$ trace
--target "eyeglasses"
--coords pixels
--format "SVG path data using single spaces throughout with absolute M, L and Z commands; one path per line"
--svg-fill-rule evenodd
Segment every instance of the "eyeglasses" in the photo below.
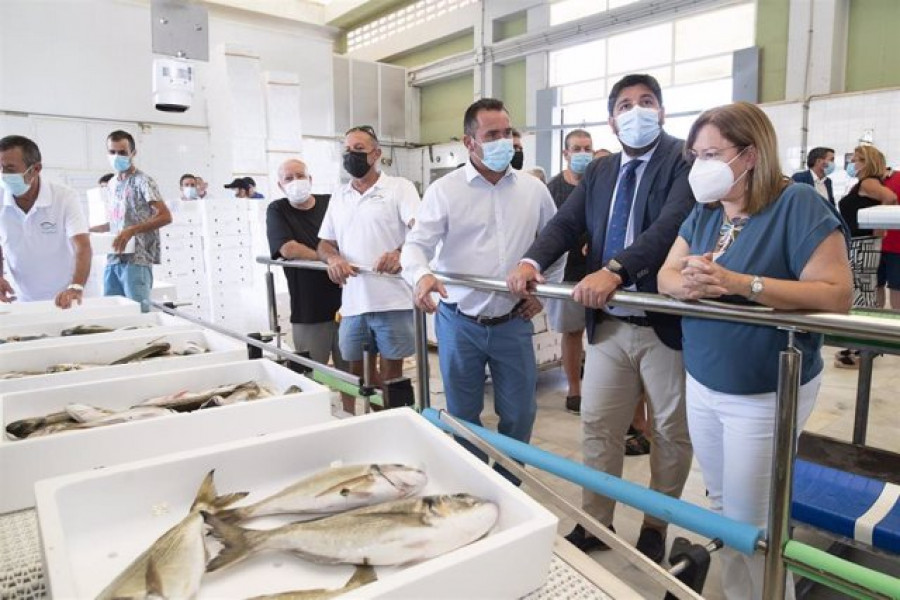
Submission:
M 345 135 L 355 132 L 361 132 L 365 133 L 371 137 L 376 141 L 378 141 L 374 128 L 368 125 L 362 125 L 353 127 L 346 131 Z
M 738 146 L 729 146 L 720 149 L 718 148 L 710 148 L 704 149 L 699 152 L 695 150 L 691 150 L 689 154 L 690 154 L 692 160 L 720 160 L 723 152 L 726 150 L 740 147 Z

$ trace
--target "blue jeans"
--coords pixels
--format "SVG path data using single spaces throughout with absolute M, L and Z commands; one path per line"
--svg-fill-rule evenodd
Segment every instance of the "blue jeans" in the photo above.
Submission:
M 338 337 L 340 352 L 345 361 L 363 361 L 363 349 L 366 344 L 372 353 L 380 353 L 384 359 L 397 360 L 412 356 L 415 352 L 415 328 L 412 310 L 396 310 L 390 311 L 365 313 L 341 318 Z
M 485 364 L 489 367 L 493 382 L 495 412 L 500 418 L 498 429 L 500 433 L 524 442 L 529 442 L 537 410 L 536 397 L 537 368 L 532 339 L 533 329 L 531 322 L 517 317 L 499 325 L 485 326 L 469 320 L 444 303 L 440 303 L 435 319 L 440 368 L 450 414 L 463 420 L 481 425 L 480 416 L 484 406 Z M 516 479 L 504 469 L 497 467 L 498 472 L 517 484 Z M 484 459 L 483 454 L 464 443 L 469 450 Z
M 140 303 L 143 312 L 149 312 L 150 308 L 151 291 L 153 282 L 152 270 L 150 266 L 136 265 L 129 263 L 117 263 L 113 264 L 107 264 L 104 275 L 104 296 L 123 296 Z

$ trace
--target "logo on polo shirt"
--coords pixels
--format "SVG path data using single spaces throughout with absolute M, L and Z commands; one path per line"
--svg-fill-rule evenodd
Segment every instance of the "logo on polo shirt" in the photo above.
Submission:
M 57 224 L 53 222 L 44 221 L 40 223 L 40 227 L 43 233 L 51 234 L 57 232 Z

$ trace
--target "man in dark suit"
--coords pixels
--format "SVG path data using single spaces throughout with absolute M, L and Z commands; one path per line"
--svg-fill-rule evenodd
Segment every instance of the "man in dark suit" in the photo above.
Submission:
M 661 129 L 665 116 L 659 84 L 652 76 L 632 74 L 617 82 L 609 95 L 609 124 L 623 145 L 623 151 L 589 164 L 581 181 L 508 278 L 509 289 L 516 295 L 527 296 L 535 283 L 543 282 L 542 272 L 571 247 L 582 233 L 590 236 L 587 275 L 574 287 L 573 300 L 585 306 L 588 338 L 581 407 L 584 461 L 588 466 L 620 477 L 623 471 L 624 438 L 642 393 L 646 394 L 650 406 L 652 442 L 650 488 L 679 498 L 690 468 L 692 452 L 686 423 L 680 321 L 677 317 L 609 306 L 608 302 L 619 288 L 656 293 L 656 275 L 677 235 L 678 229 L 695 203 L 688 182 L 689 166 L 683 156 L 683 141 L 670 136 Z M 646 514 L 636 548 L 658 563 L 664 558 L 667 523 Z M 587 512 L 612 529 L 615 502 L 585 489 L 582 503 Z M 608 548 L 579 526 L 566 538 L 585 552 Z
M 830 148 L 817 147 L 810 150 L 807 159 L 807 170 L 794 173 L 792 179 L 797 182 L 813 186 L 819 194 L 833 205 L 835 205 L 832 182 L 828 176 L 834 171 L 834 150 Z

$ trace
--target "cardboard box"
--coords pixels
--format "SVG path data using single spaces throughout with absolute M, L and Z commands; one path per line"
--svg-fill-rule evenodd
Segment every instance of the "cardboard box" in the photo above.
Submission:
M 57 598 L 94 597 L 155 539 L 185 515 L 204 475 L 214 468 L 218 492 L 252 491 L 251 501 L 259 499 L 339 460 L 345 464 L 370 463 L 403 463 L 423 467 L 430 479 L 422 494 L 468 493 L 494 501 L 499 507 L 499 522 L 486 537 L 462 548 L 424 562 L 404 567 L 376 567 L 378 581 L 346 594 L 345 598 L 519 598 L 542 586 L 547 576 L 557 524 L 556 516 L 487 467 L 450 438 L 409 409 L 398 409 L 306 428 L 39 482 L 36 487 L 37 508 L 51 595 Z M 316 565 L 284 552 L 264 552 L 226 571 L 205 575 L 197 598 L 238 598 L 289 590 L 338 587 L 349 578 L 353 567 Z

